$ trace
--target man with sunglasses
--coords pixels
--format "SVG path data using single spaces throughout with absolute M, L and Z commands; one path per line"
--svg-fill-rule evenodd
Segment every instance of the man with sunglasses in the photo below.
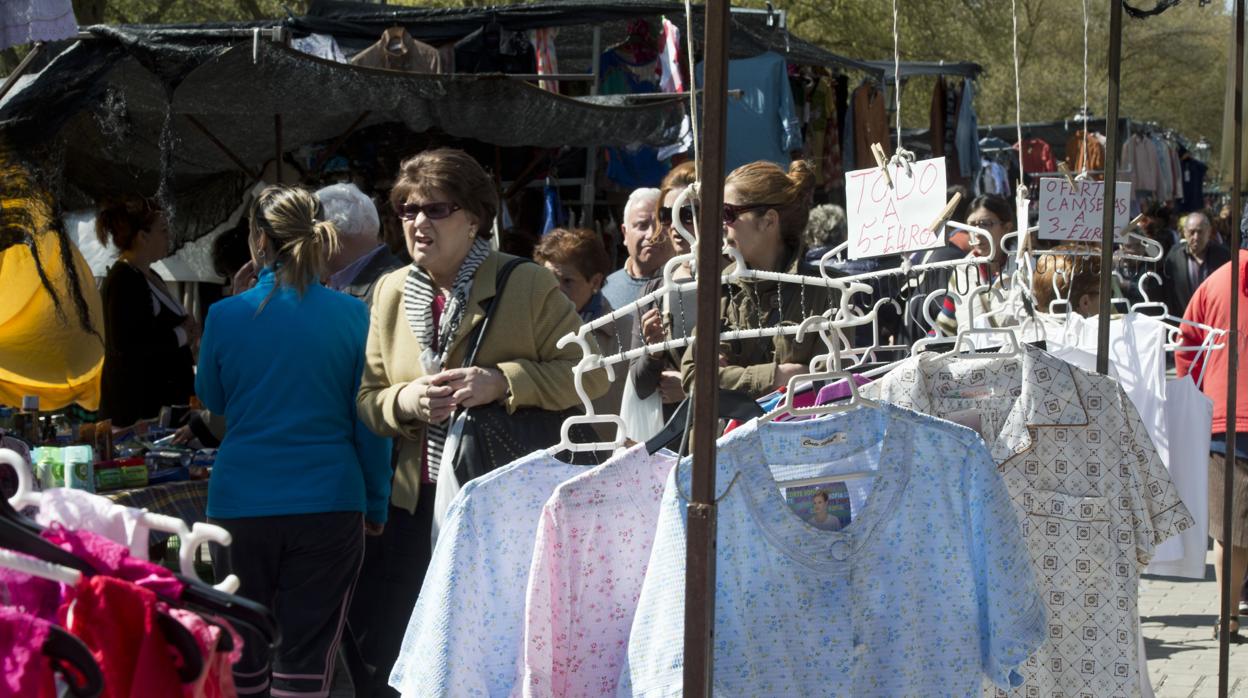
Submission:
M 602 292 L 612 308 L 621 308 L 640 297 L 647 282 L 661 272 L 663 266 L 672 255 L 672 251 L 667 240 L 653 235 L 655 228 L 655 214 L 660 190 L 653 188 L 640 188 L 632 191 L 624 210 L 624 223 L 620 226 L 628 256 L 623 267 L 608 276 Z

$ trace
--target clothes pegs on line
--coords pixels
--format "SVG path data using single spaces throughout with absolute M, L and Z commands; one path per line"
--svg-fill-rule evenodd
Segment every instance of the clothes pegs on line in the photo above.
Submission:
M 888 160 L 885 152 L 882 146 L 878 143 L 871 144 L 871 151 L 878 166 L 883 173 L 886 181 L 890 188 L 894 188 L 894 184 L 891 175 L 888 170 Z
M 1077 190 L 1077 184 L 1073 173 L 1066 164 L 1065 162 L 1058 162 L 1058 171 L 1065 177 L 1072 191 Z
M 952 216 L 961 200 L 961 192 L 955 192 L 948 202 L 946 206 L 929 227 L 929 231 L 938 232 Z

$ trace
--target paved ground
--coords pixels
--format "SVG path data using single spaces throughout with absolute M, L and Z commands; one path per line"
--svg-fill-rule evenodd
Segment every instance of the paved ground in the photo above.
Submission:
M 1145 576 L 1142 581 L 1140 595 L 1140 613 L 1150 676 L 1157 698 L 1204 698 L 1217 696 L 1218 682 L 1218 643 L 1213 639 L 1212 628 L 1218 617 L 1219 600 L 1210 553 L 1205 580 Z M 1235 698 L 1248 698 L 1248 644 L 1230 646 L 1229 695 Z

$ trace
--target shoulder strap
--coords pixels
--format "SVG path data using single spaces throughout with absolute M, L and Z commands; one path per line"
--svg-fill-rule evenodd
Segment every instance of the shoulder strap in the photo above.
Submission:
M 483 319 L 474 332 L 471 348 L 464 365 L 466 367 L 475 365 L 482 340 L 508 280 L 513 270 L 520 265 L 526 263 L 533 263 L 525 258 L 513 258 L 502 265 L 497 272 L 495 295 L 490 299 Z

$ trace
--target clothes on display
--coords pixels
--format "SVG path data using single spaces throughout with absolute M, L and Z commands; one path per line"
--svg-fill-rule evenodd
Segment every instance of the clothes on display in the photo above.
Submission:
M 326 60 L 330 60 L 339 63 L 348 63 L 347 59 L 335 39 L 332 35 L 312 33 L 304 37 L 292 38 L 291 43 L 291 48 Z
M 866 81 L 854 90 L 850 98 L 850 110 L 852 114 L 852 147 L 855 169 L 861 169 L 875 166 L 875 161 L 870 147 L 877 142 L 884 148 L 886 154 L 890 154 L 893 150 L 887 118 L 885 93 L 872 81 Z M 847 124 L 847 139 L 851 132 Z
M 1041 138 L 1026 138 L 1020 143 L 1015 143 L 1013 147 L 1016 151 L 1022 150 L 1024 168 L 1025 172 L 1046 173 L 1052 173 L 1057 171 L 1057 165 L 1050 145 Z
M 526 590 L 522 688 L 524 696 L 575 696 L 612 695 L 624 663 L 634 614 L 648 566 L 665 481 L 676 462 L 675 455 L 662 451 L 650 457 L 641 444 L 559 485 L 543 507 Z
M 506 30 L 497 22 L 491 22 L 453 44 L 454 71 L 462 73 L 496 73 L 533 74 L 538 72 L 538 56 L 533 44 L 523 33 Z M 553 58 L 552 50 L 548 57 Z M 553 44 L 546 48 L 553 49 Z M 449 72 L 444 68 L 441 72 Z
M 982 439 L 965 428 L 885 404 L 806 422 L 748 424 L 719 442 L 716 459 L 719 494 L 714 681 L 716 695 L 909 695 L 917 690 L 934 695 L 972 695 L 986 677 L 1004 688 L 1020 683 L 1019 667 L 1046 636 L 1044 609 L 1009 496 Z M 686 506 L 691 468 L 687 459 L 668 478 L 651 560 L 629 642 L 628 668 L 617 693 L 622 696 L 680 695 L 682 688 Z M 803 483 L 838 474 L 852 479 L 822 486 Z M 923 622 L 896 610 L 922 609 Z
M 415 73 L 430 74 L 445 72 L 438 49 L 415 39 L 403 27 L 393 27 L 386 30 L 378 41 L 352 57 L 350 63 L 358 66 Z
M 725 152 L 725 174 L 742 165 L 756 161 L 768 161 L 787 167 L 794 153 L 802 151 L 801 121 L 798 116 L 784 58 L 775 52 L 767 52 L 751 58 L 728 61 L 728 91 L 741 90 L 742 97 L 728 99 L 726 115 L 727 125 Z M 697 66 L 697 83 L 700 89 L 703 81 L 703 64 Z
M 663 92 L 663 69 L 658 42 L 646 20 L 637 20 L 629 25 L 628 34 L 624 42 L 603 52 L 599 59 L 599 93 L 604 95 L 623 94 L 645 94 Z M 659 155 L 659 150 L 652 146 L 605 149 L 607 161 L 606 176 L 621 189 L 629 190 L 641 187 L 657 187 L 670 168 Z
M 1047 610 L 1046 642 L 1022 666 L 1023 682 L 1008 695 L 1134 695 L 1140 681 L 1138 591 L 1139 575 L 1160 542 L 1194 525 L 1129 398 L 1112 378 L 1085 372 L 1026 344 L 1020 361 L 1012 357 L 970 358 L 915 356 L 863 390 L 863 394 L 927 413 L 966 417 L 987 440 L 1020 519 Z M 997 695 L 998 688 L 985 688 L 985 696 Z
M 1066 164 L 1073 172 L 1094 171 L 1100 171 L 1104 169 L 1105 155 L 1105 143 L 1101 134 L 1091 133 L 1084 130 L 1078 130 L 1069 137 L 1065 149 L 1066 156 L 1065 160 Z M 1098 179 L 1102 179 L 1104 175 L 1093 175 Z M 1125 167 L 1120 174 L 1125 173 Z
M 78 31 L 78 24 L 71 0 L 11 0 L 0 4 L 0 50 L 37 42 L 57 41 L 74 37 Z

